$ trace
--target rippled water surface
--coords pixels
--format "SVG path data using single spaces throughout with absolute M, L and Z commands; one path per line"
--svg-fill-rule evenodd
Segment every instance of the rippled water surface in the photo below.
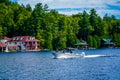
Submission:
M 96 50 L 77 50 L 73 52 L 75 53 L 79 53 L 84 51 L 86 54 L 87 55 L 107 55 L 103 57 L 93 57 L 81 58 L 63 59 L 54 59 L 52 54 L 50 53 L 52 52 L 26 52 L 8 53 L 1 53 L 0 56 L 0 80 L 120 80 L 120 49 L 100 49 Z

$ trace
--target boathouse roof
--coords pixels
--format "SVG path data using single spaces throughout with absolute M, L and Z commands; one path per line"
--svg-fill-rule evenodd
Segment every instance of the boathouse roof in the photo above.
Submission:
M 112 44 L 110 43 L 114 44 L 110 41 L 113 39 L 103 39 L 105 45 L 106 44 Z
M 11 39 L 10 41 L 14 42 L 12 41 L 16 42 L 21 41 L 21 42 L 28 41 L 40 41 L 34 38 L 36 37 L 28 36 L 16 36 L 12 38 Z
M 73 45 L 75 46 L 84 46 L 89 45 L 85 42 L 81 42 L 79 43 Z

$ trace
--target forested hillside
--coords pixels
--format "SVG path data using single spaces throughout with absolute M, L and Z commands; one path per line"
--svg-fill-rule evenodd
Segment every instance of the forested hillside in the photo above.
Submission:
M 55 49 L 56 48 L 61 49 L 72 46 L 74 44 L 78 43 L 82 41 L 86 41 L 91 47 L 99 48 L 101 43 L 101 39 L 106 38 L 111 38 L 114 43 L 115 41 L 116 45 L 116 46 L 120 47 L 120 19 L 116 19 L 115 16 L 108 16 L 107 14 L 102 18 L 97 14 L 95 9 L 91 9 L 89 13 L 88 13 L 85 11 L 82 12 L 84 13 L 79 13 L 75 15 L 68 16 L 66 15 L 60 14 L 55 10 L 48 10 L 48 8 L 47 4 L 43 5 L 40 3 L 36 4 L 35 8 L 33 10 L 29 4 L 27 5 L 20 5 L 17 3 L 11 2 L 8 0 L 0 0 L 0 38 L 2 38 L 6 36 L 8 37 L 19 36 L 27 36 L 25 35 L 34 36 L 40 40 L 41 48 Z

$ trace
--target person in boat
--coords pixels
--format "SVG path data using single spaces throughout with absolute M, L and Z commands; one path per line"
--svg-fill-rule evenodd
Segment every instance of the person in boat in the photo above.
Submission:
M 58 52 L 58 48 L 57 47 L 56 52 Z
M 67 51 L 72 54 L 72 50 L 69 48 L 68 47 Z
M 72 50 L 70 49 L 69 50 L 69 51 L 72 55 Z
M 65 49 L 63 49 L 63 53 L 65 53 Z
M 64 53 L 68 52 L 72 54 L 72 50 L 70 49 L 64 49 L 63 48 L 62 53 Z

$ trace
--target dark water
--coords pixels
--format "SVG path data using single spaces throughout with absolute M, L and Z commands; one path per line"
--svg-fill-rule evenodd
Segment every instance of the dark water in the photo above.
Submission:
M 51 53 L 49 52 L 27 52 L 9 53 L 4 53 L 0 54 L 0 80 L 120 80 L 120 49 L 101 49 L 97 50 L 78 50 L 74 52 L 79 53 L 83 51 L 87 54 L 85 55 L 97 55 L 95 54 L 102 55 L 107 55 L 104 57 L 84 58 L 63 59 L 53 59 L 53 57 Z

